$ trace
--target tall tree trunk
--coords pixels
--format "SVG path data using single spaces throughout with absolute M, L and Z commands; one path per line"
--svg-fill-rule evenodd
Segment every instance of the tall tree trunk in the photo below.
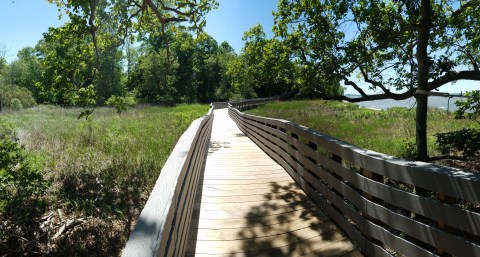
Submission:
M 420 22 L 418 26 L 417 45 L 417 49 L 416 56 L 418 64 L 418 89 L 427 91 L 429 76 L 429 68 L 430 66 L 428 52 L 428 48 L 431 25 L 432 9 L 430 0 L 422 0 L 420 6 Z M 415 96 L 417 101 L 416 118 L 416 134 L 417 160 L 424 161 L 428 161 L 427 142 L 427 119 L 428 95 L 417 93 Z

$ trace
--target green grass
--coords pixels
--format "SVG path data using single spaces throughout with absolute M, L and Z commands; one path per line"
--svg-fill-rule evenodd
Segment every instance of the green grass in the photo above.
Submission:
M 41 222 L 46 229 L 38 231 L 35 241 L 27 246 L 20 242 L 12 247 L 18 255 L 23 251 L 49 251 L 53 255 L 63 256 L 72 254 L 76 256 L 115 256 L 119 254 L 165 162 L 178 139 L 193 120 L 206 114 L 210 106 L 206 105 L 182 105 L 175 107 L 146 107 L 133 109 L 121 114 L 110 108 L 97 108 L 89 120 L 77 119 L 81 109 L 66 109 L 49 106 L 40 106 L 16 112 L 8 111 L 0 114 L 0 118 L 8 122 L 15 132 L 15 136 L 24 147 L 37 167 L 43 170 L 45 178 L 50 185 L 44 197 L 47 204 L 41 215 L 50 215 L 54 218 L 45 220 L 40 217 L 31 218 L 37 229 Z M 55 240 L 48 242 L 47 238 L 51 239 L 61 225 L 74 219 L 80 220 L 81 224 L 67 231 Z
M 320 132 L 364 148 L 399 157 L 411 158 L 414 153 L 415 131 L 415 109 L 410 109 L 395 107 L 380 111 L 360 108 L 355 104 L 334 101 L 315 100 L 311 101 L 294 101 L 270 103 L 247 112 L 256 115 L 289 120 L 314 129 Z M 479 128 L 479 124 L 468 120 L 456 120 L 453 115 L 439 109 L 431 108 L 428 113 L 428 151 L 431 156 L 440 154 L 435 146 L 435 134 L 466 128 Z

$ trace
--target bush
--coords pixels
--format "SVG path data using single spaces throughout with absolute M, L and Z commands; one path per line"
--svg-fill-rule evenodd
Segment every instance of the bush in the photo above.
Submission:
M 6 137 L 10 136 L 10 137 L 14 136 L 14 130 L 12 124 L 6 121 L 1 116 L 0 119 L 0 139 L 6 138 Z
M 126 96 L 124 97 L 113 95 L 106 101 L 106 103 L 108 106 L 115 107 L 117 111 L 117 113 L 120 113 L 125 111 L 129 108 L 133 107 L 136 105 L 136 101 L 135 97 L 131 96 Z
M 15 86 L 0 86 L 0 102 L 4 104 L 8 104 L 10 107 L 15 108 L 10 104 L 12 104 L 12 100 L 15 99 L 19 100 L 22 106 L 28 108 L 33 106 L 36 104 L 35 99 L 34 99 L 32 94 L 27 88 Z
M 10 102 L 10 108 L 14 109 L 15 110 L 19 110 L 23 109 L 23 106 L 20 100 L 16 98 L 13 98 Z
M 8 137 L 4 137 L 0 142 L 0 221 L 0 253 L 10 256 L 20 256 L 20 252 L 29 252 L 38 251 L 36 244 L 29 244 L 24 242 L 34 242 L 38 239 L 34 232 L 38 229 L 36 223 L 45 210 L 45 202 L 42 197 L 48 186 L 43 177 L 41 170 L 36 167 L 24 150 L 24 147 L 19 145 L 17 141 Z
M 443 133 L 439 133 L 435 135 L 437 139 L 437 148 L 445 155 L 449 154 L 453 154 L 460 151 L 466 157 L 470 157 L 474 156 L 476 152 L 480 150 L 480 130 L 470 129 L 463 129 L 461 130 Z

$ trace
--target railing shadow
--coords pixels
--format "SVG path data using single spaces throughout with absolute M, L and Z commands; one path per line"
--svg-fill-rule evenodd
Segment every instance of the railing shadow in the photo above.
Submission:
M 342 256 L 354 250 L 354 246 L 349 241 L 333 222 L 329 220 L 325 214 L 316 207 L 310 199 L 304 194 L 296 183 L 281 184 L 276 182 L 269 183 L 270 193 L 264 195 L 265 201 L 254 207 L 245 215 L 245 227 L 240 230 L 237 235 L 237 240 L 241 241 L 239 248 L 229 253 L 230 257 L 239 256 L 249 256 L 253 257 L 262 256 L 272 257 L 285 256 L 300 256 L 308 254 L 315 256 Z

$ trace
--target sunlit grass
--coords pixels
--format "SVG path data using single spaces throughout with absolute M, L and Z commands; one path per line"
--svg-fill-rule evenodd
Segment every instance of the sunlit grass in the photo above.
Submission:
M 177 141 L 193 120 L 206 114 L 209 109 L 209 105 L 182 105 L 175 107 L 140 107 L 117 115 L 115 108 L 97 108 L 92 116 L 87 120 L 77 118 L 81 110 L 47 106 L 40 106 L 16 112 L 8 111 L 0 114 L 2 118 L 12 125 L 16 137 L 35 161 L 36 165 L 43 170 L 45 178 L 51 183 L 45 197 L 47 204 L 44 214 L 53 213 L 56 218 L 51 231 L 40 243 L 45 251 L 55 252 L 61 255 L 73 254 L 77 256 L 116 256 L 121 250 L 164 164 Z M 48 243 L 58 227 L 68 220 L 83 218 L 84 223 L 53 241 Z
M 395 107 L 380 111 L 362 108 L 350 103 L 334 101 L 314 100 L 316 101 L 294 101 L 270 103 L 258 108 L 250 110 L 247 112 L 256 115 L 284 119 L 312 128 L 320 132 L 364 148 L 399 157 L 411 158 L 415 140 L 415 109 Z M 433 108 L 428 111 L 428 150 L 430 155 L 440 154 L 435 146 L 435 134 L 466 128 L 479 128 L 479 124 L 468 120 L 455 120 L 454 115 L 443 110 Z

